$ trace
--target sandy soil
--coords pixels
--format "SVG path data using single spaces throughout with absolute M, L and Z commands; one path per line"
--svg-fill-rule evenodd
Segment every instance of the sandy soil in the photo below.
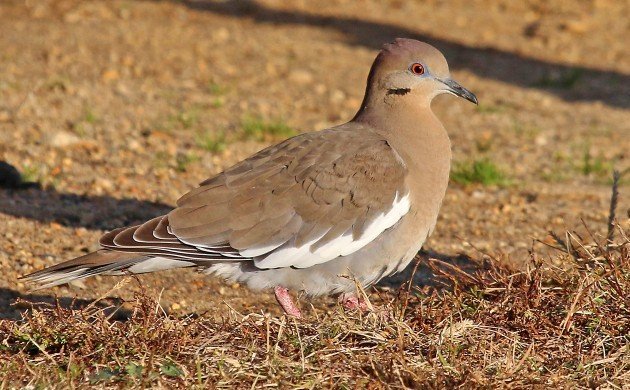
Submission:
M 473 247 L 522 262 L 535 237 L 544 241 L 548 231 L 580 228 L 580 218 L 595 230 L 605 228 L 612 166 L 627 171 L 630 166 L 630 53 L 626 47 L 630 34 L 628 2 L 607 0 L 573 2 L 555 1 L 482 1 L 473 6 L 467 1 L 360 1 L 294 2 L 291 6 L 279 1 L 139 1 L 11 0 L 0 3 L 0 159 L 41 185 L 18 189 L 0 188 L 0 317 L 15 318 L 21 308 L 8 306 L 17 297 L 48 301 L 54 297 L 92 299 L 108 292 L 117 279 L 101 277 L 31 294 L 18 276 L 95 249 L 95 242 L 105 230 L 139 222 L 169 210 L 177 198 L 202 180 L 276 140 L 252 141 L 241 137 L 243 119 L 253 117 L 283 122 L 299 131 L 318 130 L 350 119 L 360 104 L 369 67 L 380 45 L 398 36 L 426 39 L 445 52 L 455 78 L 479 96 L 479 108 L 450 97 L 438 98 L 434 109 L 451 134 L 456 163 L 487 156 L 508 174 L 512 184 L 505 187 L 451 184 L 436 231 L 425 246 L 445 258 L 476 253 Z M 110 295 L 128 297 L 140 288 L 161 292 L 164 305 L 171 310 L 224 312 L 227 304 L 241 311 L 276 310 L 274 298 L 184 270 L 142 277 Z M 630 199 L 627 177 L 621 188 L 620 219 L 628 218 Z M 202 138 L 219 139 L 226 137 L 225 151 L 212 151 L 199 145 Z M 318 300 L 314 305 L 325 310 L 333 308 L 334 300 Z M 428 274 L 422 273 L 417 283 L 428 283 Z

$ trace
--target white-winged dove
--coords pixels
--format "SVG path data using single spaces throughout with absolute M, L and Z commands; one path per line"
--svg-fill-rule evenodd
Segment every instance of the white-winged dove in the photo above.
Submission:
M 303 290 L 307 295 L 343 294 L 347 307 L 355 307 L 361 302 L 352 295 L 357 282 L 364 286 L 372 285 L 384 277 L 403 270 L 414 257 L 433 230 L 447 186 L 451 159 L 450 141 L 444 128 L 430 108 L 431 100 L 439 94 L 450 93 L 477 103 L 476 96 L 451 79 L 445 56 L 429 44 L 409 39 L 397 39 L 383 47 L 372 65 L 363 102 L 358 112 L 350 122 L 326 130 L 301 134 L 259 152 L 204 182 L 178 200 L 177 207 L 167 214 L 137 226 L 117 229 L 104 235 L 99 241 L 103 249 L 28 275 L 26 279 L 48 287 L 99 274 L 143 273 L 182 267 L 197 267 L 230 280 L 246 283 L 252 289 L 274 288 L 276 297 L 287 314 L 300 317 L 300 312 L 287 290 Z

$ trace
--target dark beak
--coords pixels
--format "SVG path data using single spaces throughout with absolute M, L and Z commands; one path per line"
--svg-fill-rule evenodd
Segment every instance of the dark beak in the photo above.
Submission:
M 475 104 L 478 104 L 478 100 L 476 96 L 471 92 L 452 79 L 447 79 L 443 80 L 439 80 L 448 87 L 447 91 L 453 94 L 463 98 Z

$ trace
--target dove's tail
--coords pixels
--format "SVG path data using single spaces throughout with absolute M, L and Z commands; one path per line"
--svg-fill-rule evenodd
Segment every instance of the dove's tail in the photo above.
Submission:
M 127 273 L 138 274 L 176 268 L 181 268 L 195 266 L 195 263 L 182 260 L 177 260 L 137 253 L 122 252 L 107 250 L 99 250 L 80 257 L 49 267 L 22 277 L 26 281 L 39 285 L 35 289 L 47 288 L 101 274 L 108 275 L 121 275 Z

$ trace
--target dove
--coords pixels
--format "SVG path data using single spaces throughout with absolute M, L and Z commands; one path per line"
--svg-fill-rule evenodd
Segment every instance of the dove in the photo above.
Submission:
M 447 61 L 441 52 L 429 44 L 410 39 L 399 38 L 383 46 L 370 69 L 363 101 L 355 116 L 347 123 L 319 131 L 303 133 L 260 151 L 205 181 L 181 197 L 173 211 L 136 226 L 119 228 L 103 235 L 99 242 L 102 249 L 27 275 L 25 279 L 45 288 L 96 275 L 139 274 L 177 268 L 194 267 L 207 273 L 244 284 L 255 290 L 272 290 L 286 315 L 302 317 L 290 291 L 301 291 L 309 296 L 338 295 L 346 308 L 357 309 L 364 304 L 355 292 L 358 284 L 364 288 L 405 269 L 433 231 L 448 184 L 451 159 L 451 144 L 446 130 L 431 109 L 431 101 L 440 94 L 452 94 L 477 104 L 476 96 L 451 78 Z

